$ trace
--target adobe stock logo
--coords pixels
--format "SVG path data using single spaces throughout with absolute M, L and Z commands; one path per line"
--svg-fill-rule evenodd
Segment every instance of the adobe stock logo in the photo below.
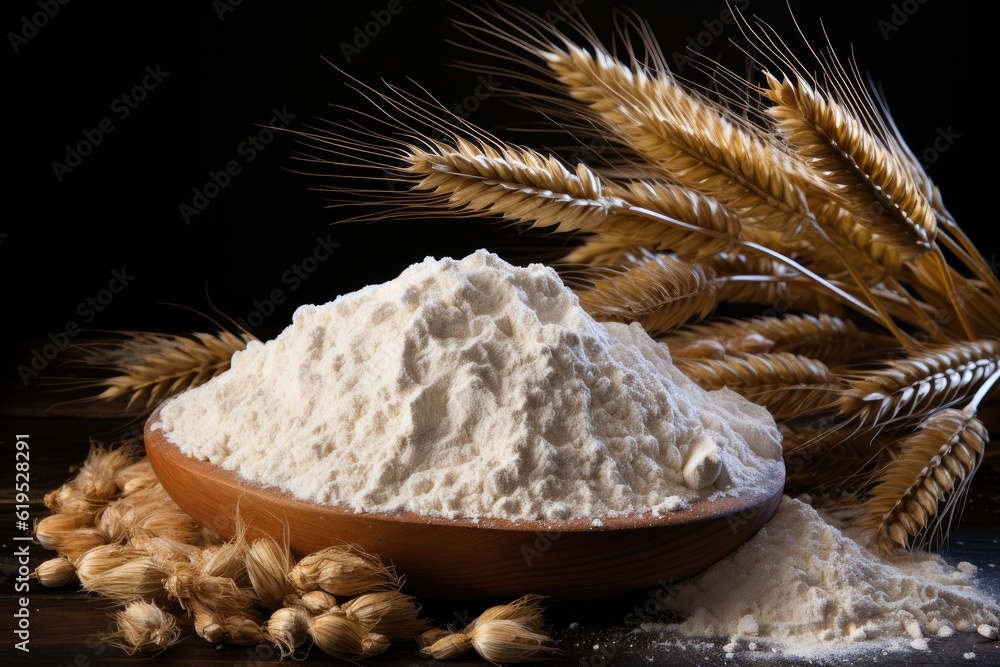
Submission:
M 189 202 L 179 202 L 178 211 L 185 224 L 190 224 L 193 218 L 199 215 L 244 171 L 275 138 L 276 132 L 286 128 L 297 115 L 290 113 L 285 105 L 280 109 L 276 107 L 272 108 L 273 113 L 267 125 L 248 135 L 235 148 L 236 157 L 230 159 L 218 170 L 210 170 L 203 185 L 191 188 L 192 196 Z
M 876 24 L 884 40 L 887 41 L 897 32 L 918 12 L 922 5 L 926 4 L 927 0 L 905 0 L 900 3 L 895 3 L 891 5 L 891 11 L 887 18 L 882 18 L 878 20 Z
M 28 387 L 30 381 L 46 369 L 49 365 L 70 343 L 71 339 L 79 335 L 82 331 L 80 323 L 77 319 L 70 319 L 57 331 L 50 331 L 46 337 L 48 341 L 30 350 L 28 362 L 18 365 L 16 369 L 23 384 Z M 84 324 L 92 323 L 135 278 L 126 267 L 111 270 L 111 276 L 106 286 L 95 293 L 84 298 L 75 308 L 76 314 Z
M 401 0 L 389 0 L 383 9 L 369 11 L 371 19 L 363 24 L 359 24 L 354 26 L 351 42 L 343 41 L 338 45 L 346 62 L 349 63 L 367 47 L 388 27 L 395 17 L 403 12 L 405 8 Z
M 82 132 L 82 138 L 72 145 L 66 144 L 63 160 L 53 160 L 51 166 L 57 181 L 62 183 L 64 179 L 82 164 L 84 158 L 93 153 L 96 147 L 102 144 L 106 136 L 115 131 L 116 127 L 113 117 L 121 121 L 126 120 L 138 106 L 154 90 L 171 74 L 162 70 L 160 65 L 146 66 L 145 73 L 140 82 L 114 99 L 108 108 L 112 115 L 106 116 L 92 128 L 85 128 Z
M 281 284 L 289 288 L 275 287 L 262 299 L 254 299 L 252 310 L 244 316 L 234 318 L 236 323 L 243 329 L 252 333 L 264 324 L 266 320 L 277 312 L 277 307 L 287 302 L 290 294 L 296 291 L 320 269 L 321 265 L 329 259 L 341 244 L 332 241 L 332 234 L 325 237 L 316 237 L 316 243 L 310 252 L 303 257 L 300 261 L 289 266 L 280 276 Z
M 728 27 L 736 22 L 736 16 L 733 11 L 727 7 L 715 18 L 702 20 L 701 24 L 704 29 L 693 35 L 688 35 L 686 42 L 687 52 L 674 51 L 671 56 L 676 72 L 681 73 L 687 65 L 694 62 L 694 57 L 688 54 L 704 55 L 707 49 L 711 47 L 723 34 Z M 738 12 L 743 12 L 750 6 L 750 0 L 734 0 L 733 5 Z
M 68 4 L 71 0 L 40 0 L 37 4 L 39 10 L 29 15 L 22 16 L 19 30 L 8 32 L 7 38 L 15 54 L 19 53 L 21 48 L 37 35 L 41 29 L 48 25 L 49 21 L 57 16 L 62 6 Z

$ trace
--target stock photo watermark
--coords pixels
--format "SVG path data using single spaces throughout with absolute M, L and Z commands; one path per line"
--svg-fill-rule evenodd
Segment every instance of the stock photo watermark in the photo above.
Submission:
M 12 536 L 13 548 L 12 557 L 15 563 L 14 580 L 14 592 L 17 596 L 13 617 L 15 621 L 14 634 L 19 641 L 14 644 L 15 648 L 26 653 L 30 651 L 31 622 L 30 617 L 30 550 L 31 546 L 30 483 L 30 434 L 19 434 L 15 436 L 14 469 L 15 530 L 19 533 Z
M 928 169 L 940 159 L 943 153 L 947 152 L 957 141 L 962 135 L 954 131 L 951 125 L 946 128 L 939 127 L 937 130 L 937 135 L 930 145 L 919 154 L 918 159 L 921 167 L 926 170 Z
M 344 59 L 348 64 L 365 49 L 372 44 L 404 9 L 413 0 L 389 0 L 385 6 L 378 9 L 370 10 L 368 14 L 371 20 L 355 25 L 352 32 L 350 41 L 341 41 L 338 46 Z
M 562 536 L 562 532 L 553 531 L 547 532 L 538 532 L 534 541 L 531 545 L 526 544 L 521 546 L 521 553 L 526 564 L 530 567 L 535 559 L 541 556 L 551 548 L 554 542 Z
M 919 10 L 929 0 L 905 0 L 900 3 L 895 3 L 891 5 L 889 14 L 885 17 L 878 20 L 876 24 L 884 40 L 887 41 L 907 23 Z
M 190 224 L 193 218 L 199 215 L 241 174 L 248 165 L 254 162 L 257 158 L 274 139 L 277 131 L 286 128 L 297 115 L 289 112 L 286 105 L 280 109 L 272 107 L 272 115 L 268 123 L 256 132 L 248 135 L 235 148 L 236 157 L 228 160 L 219 170 L 209 170 L 204 185 L 192 187 L 192 196 L 189 202 L 178 203 L 178 211 L 185 224 Z
M 253 300 L 251 312 L 235 318 L 236 323 L 244 330 L 252 332 L 260 327 L 276 312 L 278 307 L 286 303 L 290 295 L 299 289 L 333 254 L 340 244 L 332 241 L 331 235 L 324 237 L 316 237 L 316 243 L 311 252 L 282 272 L 280 279 L 282 287 L 277 287 L 271 290 L 265 298 Z
M 22 16 L 17 31 L 11 31 L 7 33 L 8 40 L 15 54 L 19 53 L 22 47 L 28 44 L 30 40 L 37 36 L 42 29 L 48 25 L 50 21 L 58 15 L 62 7 L 69 4 L 70 0 L 39 0 L 36 5 L 38 10 L 32 13 Z
M 213 0 L 212 7 L 215 12 L 218 19 L 221 22 L 225 21 L 228 15 L 233 12 L 242 4 L 243 0 Z
M 31 380 L 43 372 L 56 357 L 70 345 L 71 340 L 79 335 L 82 330 L 81 324 L 91 324 L 125 289 L 135 278 L 124 265 L 121 269 L 114 269 L 106 286 L 81 300 L 74 311 L 79 319 L 70 319 L 58 330 L 49 332 L 46 336 L 46 342 L 31 349 L 28 362 L 19 364 L 16 369 L 23 384 L 27 387 Z
M 688 35 L 686 41 L 686 51 L 675 51 L 670 55 L 677 73 L 682 73 L 685 67 L 695 61 L 691 54 L 704 55 L 706 50 L 719 40 L 730 25 L 736 24 L 736 14 L 728 7 L 720 12 L 718 16 L 704 20 L 700 23 L 704 29 L 693 35 Z M 731 5 L 737 10 L 741 12 L 746 10 L 751 4 L 750 0 L 735 0 Z
M 92 154 L 96 148 L 104 142 L 105 138 L 117 129 L 116 121 L 121 122 L 127 119 L 138 106 L 169 76 L 171 72 L 163 71 L 159 63 L 154 66 L 146 66 L 145 73 L 139 83 L 115 98 L 110 105 L 110 115 L 104 117 L 93 127 L 82 130 L 82 137 L 72 145 L 66 144 L 63 159 L 52 161 L 51 167 L 58 182 L 62 183 L 64 179 L 83 163 L 84 158 Z

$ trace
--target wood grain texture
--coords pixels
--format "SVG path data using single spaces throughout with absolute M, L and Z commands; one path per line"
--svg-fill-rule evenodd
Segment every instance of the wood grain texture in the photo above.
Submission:
M 660 517 L 602 519 L 603 526 L 594 527 L 588 519 L 561 521 L 530 521 L 439 519 L 413 513 L 376 514 L 301 501 L 275 488 L 265 488 L 211 464 L 185 455 L 156 428 L 159 413 L 153 413 L 145 425 L 146 454 L 167 493 L 195 520 L 227 538 L 234 534 L 237 507 L 252 535 L 267 534 L 280 540 L 287 529 L 292 550 L 298 557 L 334 544 L 351 543 L 379 556 L 404 576 L 409 591 L 441 598 L 510 597 L 534 592 L 555 599 L 586 599 L 615 596 L 698 573 L 728 554 L 755 534 L 772 517 L 783 491 L 784 465 L 776 460 L 764 482 L 741 496 L 691 503 L 688 507 Z

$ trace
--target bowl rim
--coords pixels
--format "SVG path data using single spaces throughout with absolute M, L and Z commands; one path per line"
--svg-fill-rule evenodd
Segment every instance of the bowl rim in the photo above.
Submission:
M 443 527 L 528 533 L 582 533 L 645 529 L 692 524 L 756 510 L 757 506 L 783 489 L 785 481 L 785 468 L 783 458 L 765 461 L 765 475 L 741 494 L 713 496 L 687 501 L 683 507 L 656 515 L 651 512 L 620 516 L 588 517 L 558 520 L 540 519 L 509 519 L 489 517 L 469 518 L 451 518 L 404 511 L 392 512 L 376 512 L 357 510 L 347 505 L 320 504 L 298 498 L 277 486 L 264 485 L 254 480 L 249 480 L 232 471 L 213 464 L 206 459 L 198 459 L 183 453 L 159 426 L 162 403 L 146 419 L 143 436 L 147 457 L 152 449 L 156 450 L 155 459 L 179 461 L 183 466 L 199 476 L 266 498 L 270 496 L 291 508 L 309 512 L 320 511 L 325 514 L 364 521 L 431 525 Z

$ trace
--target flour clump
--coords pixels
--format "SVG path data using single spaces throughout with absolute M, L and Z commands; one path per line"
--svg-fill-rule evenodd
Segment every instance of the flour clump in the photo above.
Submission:
M 733 494 L 752 487 L 781 464 L 780 436 L 769 412 L 728 390 L 705 392 L 674 368 L 666 346 L 651 339 L 639 324 L 599 323 L 589 316 L 552 268 L 537 264 L 519 268 L 482 249 L 461 260 L 426 258 L 387 283 L 366 287 L 325 304 L 298 307 L 289 326 L 271 341 L 253 343 L 233 357 L 231 369 L 203 385 L 184 392 L 162 406 L 157 427 L 187 455 L 214 463 L 260 485 L 278 487 L 303 500 L 373 512 L 406 511 L 432 516 L 519 519 L 595 518 L 671 511 L 708 495 Z

